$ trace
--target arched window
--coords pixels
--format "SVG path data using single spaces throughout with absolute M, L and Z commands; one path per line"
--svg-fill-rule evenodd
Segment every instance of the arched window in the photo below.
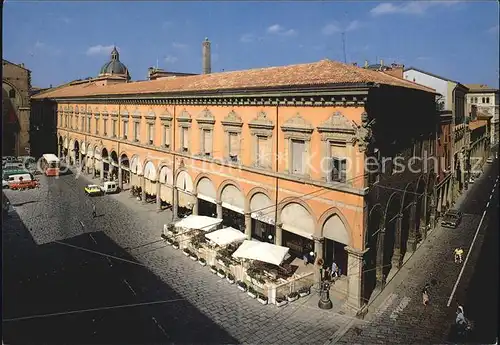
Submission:
M 9 98 L 15 98 L 16 96 L 16 91 L 14 89 L 10 89 L 12 90 L 9 90 Z

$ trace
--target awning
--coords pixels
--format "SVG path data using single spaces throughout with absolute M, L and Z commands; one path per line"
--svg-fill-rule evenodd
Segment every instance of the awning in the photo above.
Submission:
M 222 207 L 233 211 L 237 213 L 244 214 L 244 209 L 241 208 L 231 204 L 224 202 L 222 202 Z
M 288 252 L 290 248 L 275 245 L 268 243 L 264 242 L 260 242 L 245 240 L 241 245 L 232 255 L 233 257 L 238 258 L 256 260 L 273 264 L 278 266 L 282 263 Z
M 290 232 L 305 238 L 313 240 L 313 235 L 307 232 L 289 225 L 285 224 L 283 224 L 282 227 L 283 230 Z
M 225 246 L 234 243 L 242 242 L 246 239 L 246 235 L 240 231 L 231 227 L 227 227 L 204 235 L 205 237 L 219 246 Z
M 175 227 L 182 228 L 188 230 L 199 230 L 210 231 L 214 230 L 221 222 L 222 224 L 222 219 L 215 218 L 204 216 L 193 215 L 189 215 L 189 216 L 175 223 Z

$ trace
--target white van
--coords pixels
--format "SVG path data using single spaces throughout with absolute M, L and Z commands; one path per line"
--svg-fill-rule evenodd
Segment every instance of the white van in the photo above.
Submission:
M 105 194 L 117 193 L 119 188 L 118 187 L 118 182 L 108 181 L 106 183 L 105 181 L 101 187 L 101 189 L 104 193 Z
M 23 182 L 27 182 L 32 181 L 32 176 L 29 174 L 15 174 L 17 175 L 13 175 L 9 176 L 8 183 L 18 183 L 22 180 Z

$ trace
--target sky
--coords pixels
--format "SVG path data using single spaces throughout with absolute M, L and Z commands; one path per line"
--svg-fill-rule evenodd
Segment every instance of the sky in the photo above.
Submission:
M 173 2 L 147 1 L 64 1 L 60 2 L 5 0 L 3 8 L 3 58 L 15 63 L 24 63 L 32 72 L 32 85 L 38 87 L 54 86 L 77 79 L 97 76 L 101 66 L 109 60 L 112 47 L 116 45 L 120 53 L 120 60 L 128 67 L 133 80 L 146 80 L 148 67 L 157 66 L 169 71 L 201 73 L 201 44 L 206 36 L 212 43 L 212 72 L 237 70 L 313 62 L 326 58 L 344 62 L 343 36 L 344 37 L 346 62 L 377 63 L 382 59 L 386 65 L 395 62 L 414 67 L 463 83 L 482 83 L 498 88 L 499 58 L 499 10 L 497 2 L 432 1 L 376 2 L 305 1 L 301 2 L 239 1 L 207 2 L 179 1 Z

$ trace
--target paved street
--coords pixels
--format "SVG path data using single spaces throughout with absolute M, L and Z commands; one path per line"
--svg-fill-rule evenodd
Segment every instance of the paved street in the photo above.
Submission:
M 498 281 L 498 184 L 498 159 L 486 169 L 482 177 L 476 181 L 467 195 L 455 205 L 464 212 L 463 221 L 457 229 L 437 229 L 433 231 L 422 248 L 405 265 L 396 279 L 403 280 L 395 287 L 386 292 L 383 301 L 372 316 L 370 323 L 360 324 L 353 322 L 333 336 L 328 343 L 357 344 L 407 344 L 442 343 L 458 341 L 452 328 L 454 324 L 457 298 L 464 306 L 466 316 L 475 322 L 476 330 L 467 340 L 468 342 L 495 343 L 498 316 L 497 303 Z M 485 211 L 485 215 L 470 255 L 449 308 L 447 304 L 461 270 L 462 266 L 454 263 L 453 256 L 453 249 L 461 245 L 467 254 L 471 248 L 471 244 Z M 421 291 L 426 283 L 430 283 L 430 306 L 423 306 Z
M 22 192 L 5 191 L 13 206 L 3 226 L 4 272 L 3 341 L 8 344 L 27 343 L 83 343 L 87 344 L 106 343 L 182 343 L 321 344 L 352 319 L 340 311 L 339 306 L 335 306 L 336 311 L 321 311 L 316 307 L 318 296 L 312 295 L 282 308 L 261 305 L 199 265 L 163 243 L 159 238 L 163 224 L 171 219 L 168 210 L 158 214 L 152 205 L 141 205 L 126 193 L 89 199 L 84 195 L 83 188 L 88 181 L 70 174 L 57 179 L 42 178 L 42 189 Z M 91 215 L 92 203 L 96 204 L 98 217 L 93 219 Z

